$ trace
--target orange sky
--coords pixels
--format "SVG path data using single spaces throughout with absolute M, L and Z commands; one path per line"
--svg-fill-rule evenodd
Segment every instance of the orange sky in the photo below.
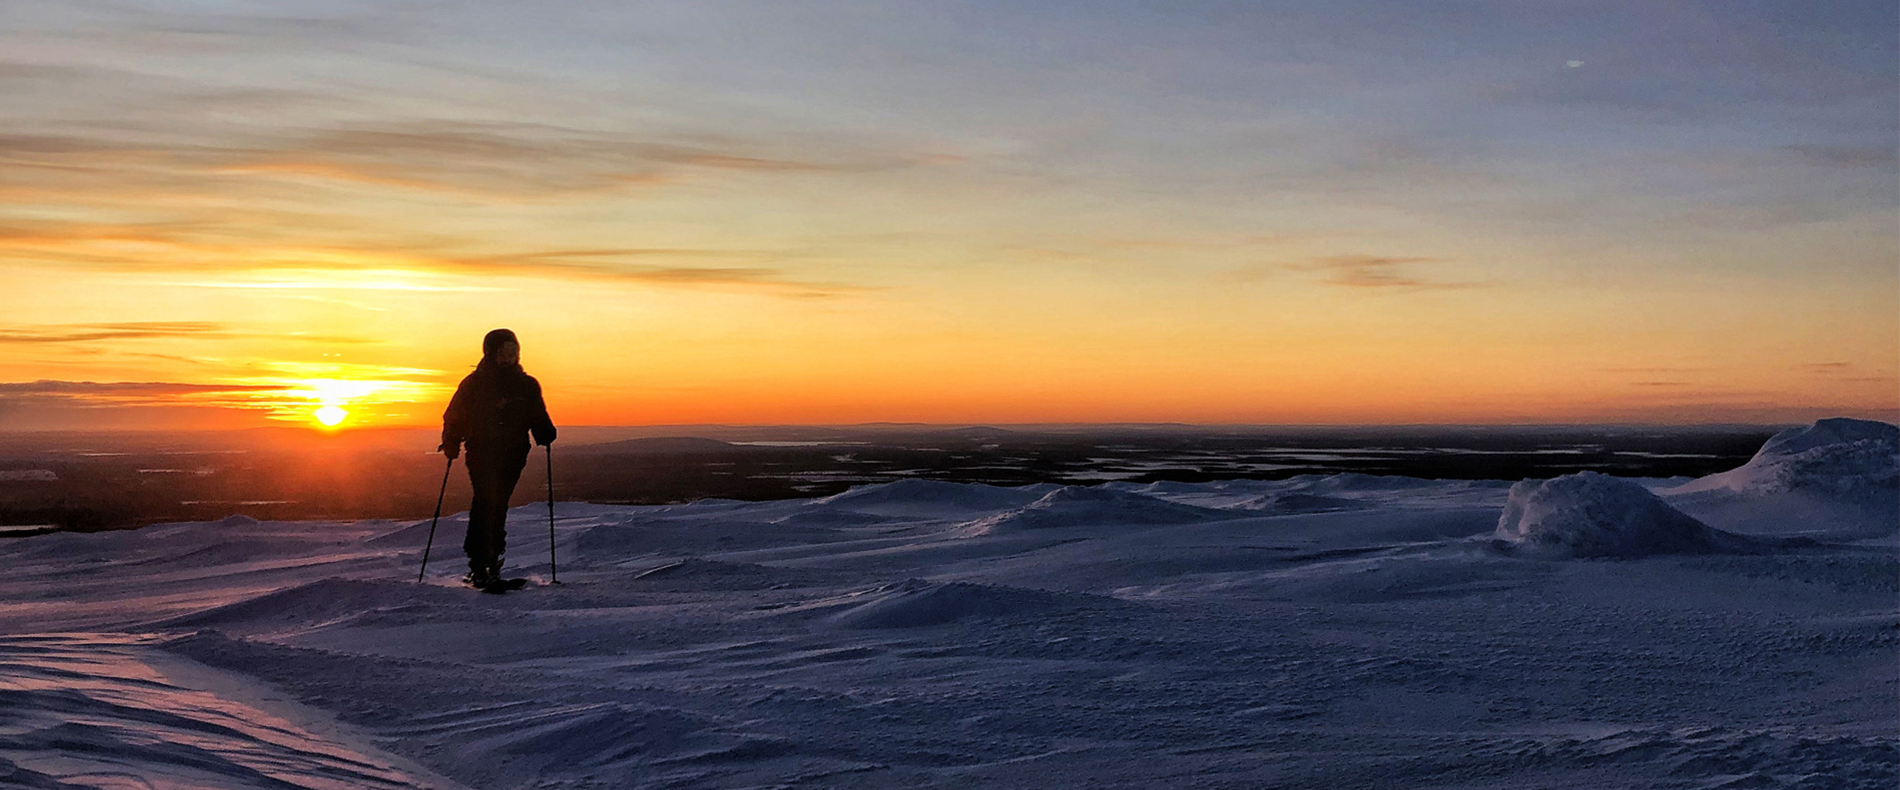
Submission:
M 267 18 L 26 3 L 0 49 L 0 350 L 0 429 L 225 427 L 314 422 L 319 407 L 344 409 L 342 427 L 432 424 L 490 328 L 513 328 L 560 424 L 1168 421 L 1218 423 L 1793 422 L 1833 415 L 1900 416 L 1900 221 L 1896 219 L 1891 35 L 1855 20 L 1805 19 L 1835 39 L 1728 18 L 1720 6 L 1618 7 L 1629 27 L 1553 34 L 1549 19 L 1500 19 L 1488 30 L 1364 27 L 1345 11 L 1226 21 L 969 8 L 1026 17 L 1013 26 L 854 15 L 846 27 L 709 3 L 636 17 L 593 3 L 534 20 L 325 17 L 315 8 Z

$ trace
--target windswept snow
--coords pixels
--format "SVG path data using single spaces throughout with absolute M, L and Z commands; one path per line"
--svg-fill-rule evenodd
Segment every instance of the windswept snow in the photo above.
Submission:
M 1339 475 L 1280 480 L 1007 488 L 922 481 L 865 486 L 825 499 L 639 507 L 560 503 L 554 532 L 562 584 L 549 584 L 546 509 L 535 505 L 511 513 L 508 570 L 534 580 L 528 589 L 495 597 L 460 588 L 462 516 L 439 522 L 426 584 L 414 583 L 430 523 L 214 521 L 91 535 L 55 533 L 0 542 L 0 787 L 935 788 L 1723 788 L 1882 788 L 1899 784 L 1900 564 L 1891 523 L 1877 524 L 1860 493 L 1882 487 L 1882 428 L 1827 421 L 1776 440 L 1748 466 L 1704 488 L 1586 474 L 1516 484 Z
M 831 617 L 831 621 L 841 627 L 867 629 L 914 628 L 934 626 L 971 618 L 1029 618 L 1064 604 L 1066 599 L 1083 602 L 1083 596 L 1057 594 L 1045 591 L 956 582 L 941 584 L 919 579 L 879 587 L 864 596 L 869 599 Z
M 1544 481 L 1523 481 L 1513 486 L 1496 530 L 1499 538 L 1524 549 L 1539 554 L 1584 558 L 1601 557 L 1637 557 L 1655 554 L 1705 553 L 1743 548 L 1743 539 L 1711 528 L 1671 506 L 1637 483 L 1593 472 L 1582 472 Z

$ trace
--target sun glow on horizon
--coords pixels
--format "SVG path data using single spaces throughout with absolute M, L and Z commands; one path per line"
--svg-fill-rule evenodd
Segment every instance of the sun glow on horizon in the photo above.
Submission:
M 308 389 L 303 395 L 317 400 L 320 405 L 310 415 L 324 428 L 338 428 L 351 413 L 342 406 L 372 395 L 388 387 L 385 382 L 329 379 L 307 381 Z
M 299 380 L 287 383 L 284 389 L 271 392 L 267 400 L 272 419 L 316 424 L 327 429 L 381 422 L 390 417 L 389 408 L 427 400 L 433 397 L 433 387 L 424 383 L 411 381 L 324 378 Z
M 335 405 L 326 405 L 317 409 L 314 413 L 315 419 L 325 427 L 336 427 L 346 419 L 349 413 L 345 410 Z

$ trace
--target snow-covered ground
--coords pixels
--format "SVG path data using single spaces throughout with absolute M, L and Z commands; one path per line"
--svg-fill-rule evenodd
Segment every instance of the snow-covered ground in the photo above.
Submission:
M 414 581 L 429 522 L 256 522 L 242 517 L 103 534 L 54 534 L 0 541 L 0 787 L 1086 788 L 1431 787 L 1895 788 L 1900 778 L 1900 549 L 1892 425 L 1831 421 L 1774 440 L 1747 468 L 1697 481 L 1577 476 L 1524 484 L 1335 475 L 1268 482 L 1001 488 L 907 479 L 821 499 L 627 508 L 563 502 L 556 511 L 560 585 L 548 585 L 546 508 L 511 513 L 509 569 L 537 583 L 496 597 L 459 588 L 462 516 L 443 519 L 426 585 Z

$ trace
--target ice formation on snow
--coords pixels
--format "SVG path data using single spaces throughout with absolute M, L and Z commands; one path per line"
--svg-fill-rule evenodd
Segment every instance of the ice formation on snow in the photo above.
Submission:
M 1900 427 L 1883 422 L 1845 418 L 1829 418 L 1805 427 L 1788 429 L 1771 437 L 1749 462 L 1742 467 L 1700 479 L 1675 489 L 1670 493 L 1689 493 L 1722 489 L 1751 494 L 1802 492 L 1831 498 L 1842 497 L 1892 496 L 1896 488 L 1900 488 Z
M 1668 504 L 1636 482 L 1587 471 L 1543 481 L 1525 480 L 1513 486 L 1497 527 L 1496 537 L 1535 553 L 1572 557 L 1631 557 L 1671 553 L 1703 553 L 1741 547 L 1743 539 L 1709 527 Z

